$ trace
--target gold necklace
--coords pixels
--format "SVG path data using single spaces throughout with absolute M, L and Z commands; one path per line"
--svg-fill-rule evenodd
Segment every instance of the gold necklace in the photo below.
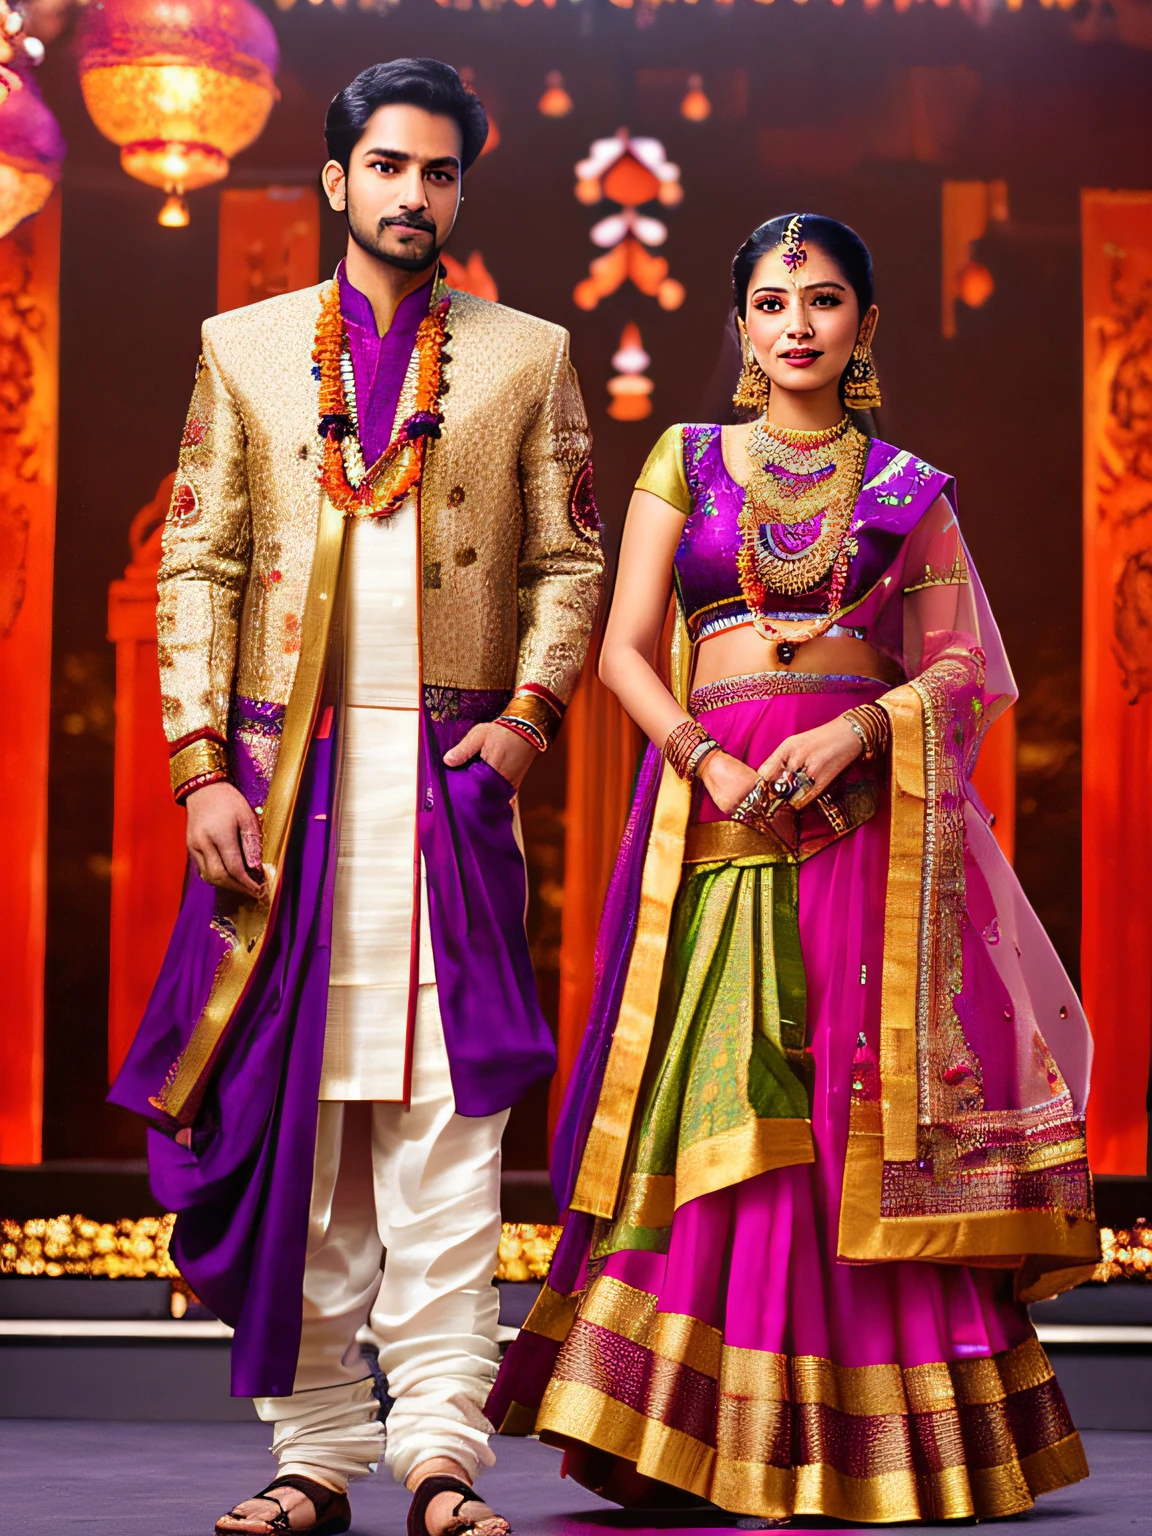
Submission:
M 792 597 L 813 591 L 832 573 L 828 612 L 837 612 L 847 576 L 848 559 L 857 551 L 856 541 L 850 536 L 851 523 L 862 482 L 869 440 L 845 417 L 837 427 L 819 432 L 788 431 L 757 421 L 746 448 L 756 467 L 744 485 L 745 495 L 740 520 L 742 543 L 738 558 L 739 578 L 757 628 L 768 637 L 767 613 L 773 605 L 771 595 Z

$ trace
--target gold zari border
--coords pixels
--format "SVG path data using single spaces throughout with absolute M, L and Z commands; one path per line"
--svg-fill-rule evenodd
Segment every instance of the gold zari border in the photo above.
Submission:
M 285 716 L 281 744 L 262 819 L 263 857 L 267 895 L 259 902 L 241 898 L 233 919 L 240 943 L 226 951 L 217 968 L 207 1004 L 166 1082 L 152 1104 L 184 1126 L 195 1118 L 210 1066 L 229 1022 L 258 963 L 276 900 L 289 829 L 316 717 L 325 668 L 331 622 L 344 545 L 346 523 L 341 513 L 324 496 L 321 501 L 317 538 L 302 625 L 299 662 Z
M 935 1214 L 930 1217 L 879 1218 L 884 1158 L 883 1138 L 875 1105 L 853 1103 L 840 1210 L 838 1257 L 864 1261 L 910 1259 L 978 1265 L 986 1263 L 1015 1269 L 1027 1254 L 1060 1261 L 1044 1265 L 1046 1269 L 1071 1269 L 1069 1285 L 1090 1278 L 1099 1254 L 1095 1222 L 1060 1211 L 1023 1211 Z M 1028 1300 L 1051 1293 L 1041 1288 L 1020 1298 Z
M 917 1015 L 922 897 L 922 872 L 926 795 L 923 749 L 923 701 L 915 688 L 906 684 L 878 700 L 891 719 L 891 817 L 884 934 L 880 1051 L 884 1156 L 891 1161 L 913 1160 L 918 1156 Z
M 178 794 L 184 785 L 203 775 L 227 770 L 227 753 L 223 745 L 216 740 L 204 738 L 192 743 L 176 752 L 170 759 L 169 766 L 171 785 L 174 794 Z
M 751 859 L 761 863 L 795 862 L 778 839 L 764 834 L 740 821 L 694 822 L 687 829 L 683 854 L 683 863 L 731 862 L 743 859 Z
M 686 831 L 691 807 L 691 783 L 680 780 L 668 765 L 664 765 L 643 869 L 637 923 L 627 975 L 595 1116 L 588 1136 L 570 1207 L 609 1220 L 614 1215 L 624 1163 L 657 1012 L 673 908 L 681 878 Z M 671 659 L 672 689 L 679 703 L 688 699 L 693 654 L 678 603 L 674 611 Z
M 1079 1436 L 1074 1434 L 1025 1458 L 983 1468 L 954 1465 L 921 1474 L 905 1468 L 858 1479 L 822 1462 L 787 1467 L 731 1458 L 679 1430 L 647 1417 L 586 1383 L 552 1379 L 535 1422 L 542 1440 L 563 1446 L 575 1440 L 635 1464 L 639 1474 L 693 1493 L 732 1513 L 764 1517 L 819 1516 L 861 1523 L 1008 1517 L 1030 1509 L 1036 1496 L 1084 1479 L 1089 1473 Z
M 677 1159 L 675 1181 L 675 1209 L 700 1196 L 751 1179 L 764 1172 L 789 1166 L 816 1162 L 810 1121 L 804 1119 L 754 1118 L 741 1125 L 695 1143 L 680 1151 Z

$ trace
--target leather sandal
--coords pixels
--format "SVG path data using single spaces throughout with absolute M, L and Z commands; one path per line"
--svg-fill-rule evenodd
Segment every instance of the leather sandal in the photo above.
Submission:
M 460 1510 L 469 1502 L 482 1503 L 474 1488 L 462 1480 L 449 1475 L 437 1474 L 428 1477 L 421 1481 L 415 1490 L 407 1519 L 407 1536 L 431 1536 L 425 1518 L 430 1502 L 439 1495 L 448 1492 L 461 1494 L 450 1522 L 440 1536 L 512 1536 L 512 1528 L 504 1518 L 496 1515 L 476 1520 L 467 1520 L 460 1516 Z
M 349 1530 L 351 1522 L 350 1505 L 346 1494 L 341 1494 L 305 1476 L 290 1474 L 276 1479 L 250 1499 L 262 1499 L 277 1506 L 279 1513 L 269 1520 L 258 1514 L 239 1514 L 236 1506 L 217 1522 L 215 1529 L 219 1536 L 244 1536 L 232 1527 L 224 1526 L 220 1521 L 227 1520 L 262 1522 L 272 1534 L 295 1532 L 297 1536 L 337 1536 Z M 272 1494 L 272 1490 L 290 1488 L 302 1493 L 312 1502 L 317 1519 L 311 1526 L 293 1527 L 290 1523 L 290 1513 Z

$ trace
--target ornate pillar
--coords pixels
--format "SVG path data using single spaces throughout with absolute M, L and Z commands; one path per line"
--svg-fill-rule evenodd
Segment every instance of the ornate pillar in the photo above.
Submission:
M 1082 992 L 1096 1042 L 1087 1128 L 1090 1160 L 1096 1173 L 1139 1175 L 1146 1173 L 1148 1138 L 1147 1096 L 1152 1035 L 1152 903 L 1148 891 L 1152 862 L 1152 676 L 1152 191 L 1082 191 L 1084 318 L 1084 424 L 1083 885 Z
M 53 559 L 57 463 L 60 200 L 57 192 L 39 215 L 0 240 L 0 697 L 4 702 L 4 728 L 0 735 L 0 821 L 4 850 L 4 877 L 0 885 L 0 975 L 5 997 L 0 1019 L 0 1162 L 37 1162 L 41 1157 L 43 1070 L 43 982 L 46 912 L 47 788 L 51 667 Z

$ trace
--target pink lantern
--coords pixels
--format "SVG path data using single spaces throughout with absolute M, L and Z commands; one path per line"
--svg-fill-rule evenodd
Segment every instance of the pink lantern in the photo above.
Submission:
M 60 178 L 66 146 L 58 124 L 28 71 L 17 71 L 18 86 L 0 104 L 0 236 L 6 235 L 21 222 L 39 212 L 46 202 Z

